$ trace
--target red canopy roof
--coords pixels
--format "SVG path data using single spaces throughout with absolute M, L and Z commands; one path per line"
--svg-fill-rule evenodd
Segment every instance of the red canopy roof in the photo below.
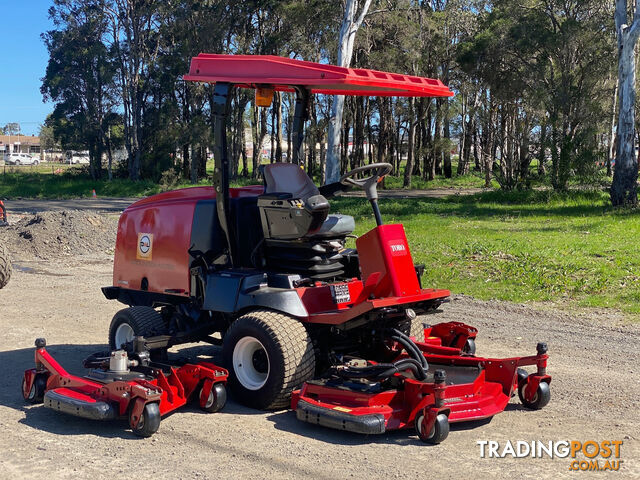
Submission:
M 280 91 L 292 91 L 292 86 L 304 86 L 310 88 L 313 93 L 376 96 L 452 97 L 453 93 L 440 80 L 365 69 L 347 68 L 268 55 L 223 55 L 202 53 L 192 59 L 189 74 L 184 76 L 184 80 L 206 82 L 226 82 L 247 88 L 254 88 L 258 85 L 269 85 Z

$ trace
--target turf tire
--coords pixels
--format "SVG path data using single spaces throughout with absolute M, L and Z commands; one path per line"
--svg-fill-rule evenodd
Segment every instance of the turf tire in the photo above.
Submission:
M 415 337 L 416 342 L 425 342 L 424 327 L 424 323 L 422 317 L 415 317 L 411 322 L 409 334 L 407 334 L 411 337 Z
M 121 349 L 121 345 L 116 345 L 116 333 L 119 327 L 126 324 L 132 329 L 134 336 L 140 336 L 149 337 L 166 333 L 166 326 L 161 314 L 157 311 L 150 307 L 142 306 L 135 306 L 118 311 L 112 319 L 109 329 L 109 343 L 111 350 Z M 165 349 L 154 350 L 154 355 L 160 353 L 159 350 L 167 350 Z
M 311 339 L 304 325 L 294 318 L 284 314 L 268 310 L 255 310 L 240 317 L 231 325 L 224 337 L 222 352 L 224 364 L 230 373 L 228 384 L 236 400 L 249 407 L 264 410 L 271 410 L 289 407 L 291 392 L 313 377 L 315 369 L 315 355 Z M 239 380 L 234 363 L 234 351 L 239 342 L 248 338 L 256 340 L 264 347 L 268 361 L 268 371 L 263 385 L 257 388 L 249 388 Z
M 4 245 L 0 244 L 0 289 L 4 287 L 9 281 L 12 273 L 12 265 L 10 260 L 10 256 L 8 251 Z

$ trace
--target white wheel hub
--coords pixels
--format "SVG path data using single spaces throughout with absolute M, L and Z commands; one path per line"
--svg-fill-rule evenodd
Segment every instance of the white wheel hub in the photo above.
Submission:
M 115 334 L 115 348 L 120 349 L 123 344 L 133 341 L 134 337 L 134 332 L 132 327 L 127 323 L 123 323 L 117 327 Z
M 269 376 L 270 371 L 270 367 L 268 355 L 262 343 L 254 337 L 248 336 L 240 339 L 236 344 L 233 351 L 232 362 L 235 375 L 242 386 L 250 390 L 258 390 L 264 386 Z

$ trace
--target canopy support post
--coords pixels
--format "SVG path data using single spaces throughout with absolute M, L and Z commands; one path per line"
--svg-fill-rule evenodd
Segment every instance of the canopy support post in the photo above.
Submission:
M 216 194 L 216 205 L 218 221 L 227 241 L 228 248 L 226 254 L 227 258 L 222 262 L 234 266 L 234 253 L 235 247 L 230 229 L 229 200 L 229 162 L 227 149 L 226 124 L 230 109 L 232 85 L 228 83 L 217 82 L 214 88 L 212 110 L 214 117 L 214 144 L 213 148 L 214 160 L 213 184 Z M 217 263 L 224 259 L 217 259 Z
M 308 88 L 302 87 L 294 87 L 296 92 L 296 98 L 294 116 L 292 130 L 293 149 L 292 156 L 290 154 L 291 162 L 299 165 L 302 159 L 304 161 L 304 123 L 309 119 L 310 92 Z

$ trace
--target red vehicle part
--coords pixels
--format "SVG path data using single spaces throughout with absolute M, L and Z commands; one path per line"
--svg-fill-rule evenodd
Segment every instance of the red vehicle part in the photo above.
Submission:
M 345 68 L 332 65 L 322 64 L 269 55 L 235 55 L 201 54 L 192 59 L 189 74 L 182 77 L 187 81 L 216 82 L 228 82 L 240 87 L 251 88 L 261 85 L 269 85 L 279 91 L 294 91 L 293 86 L 304 86 L 314 94 L 386 96 L 445 97 L 452 97 L 453 93 L 440 80 L 421 77 L 365 69 Z
M 181 297 L 189 297 L 190 291 L 189 250 L 192 244 L 191 227 L 197 202 L 203 200 L 211 200 L 217 198 L 213 187 L 193 187 L 163 193 L 137 201 L 125 210 L 119 220 L 114 262 L 113 285 L 119 287 Z M 230 189 L 230 198 L 255 197 L 263 192 L 263 186 L 251 186 L 240 188 Z M 150 240 L 150 249 L 143 255 L 139 244 L 146 234 Z
M 485 358 L 466 355 L 460 348 L 444 345 L 448 335 L 435 337 L 434 332 L 448 332 L 452 329 L 460 328 L 464 325 L 453 322 L 437 325 L 425 330 L 425 335 L 431 334 L 431 339 L 423 343 L 416 343 L 428 362 L 433 375 L 423 382 L 418 381 L 401 373 L 394 374 L 394 388 L 371 388 L 365 384 L 331 380 L 319 380 L 306 382 L 301 389 L 294 392 L 291 404 L 299 420 L 332 428 L 368 434 L 383 433 L 387 431 L 415 427 L 423 440 L 432 443 L 438 443 L 446 438 L 448 424 L 444 436 L 435 436 L 421 432 L 433 432 L 437 422 L 443 422 L 441 415 L 446 415 L 446 424 L 486 419 L 503 411 L 512 395 L 517 391 L 526 407 L 541 408 L 550 400 L 548 386 L 552 379 L 546 372 L 547 359 L 546 344 L 539 344 L 537 355 L 501 359 Z M 517 367 L 535 365 L 538 371 L 527 376 Z M 540 384 L 547 384 L 542 390 Z
M 150 368 L 147 375 L 122 380 L 114 379 L 100 381 L 94 377 L 81 377 L 70 374 L 46 351 L 44 339 L 36 339 L 35 368 L 25 370 L 22 385 L 23 398 L 33 404 L 44 400 L 45 407 L 80 417 L 97 420 L 111 420 L 128 416 L 129 424 L 136 434 L 147 436 L 140 428 L 141 419 L 146 406 L 152 404 L 157 405 L 159 416 L 163 416 L 185 405 L 199 388 L 198 401 L 201 408 L 212 412 L 211 402 L 216 403 L 221 407 L 226 399 L 226 392 L 224 388 L 228 375 L 226 370 L 210 363 L 187 364 L 177 368 L 172 366 L 167 374 L 160 368 Z
M 0 226 L 6 225 L 7 223 L 7 216 L 6 209 L 2 200 L 0 200 Z

